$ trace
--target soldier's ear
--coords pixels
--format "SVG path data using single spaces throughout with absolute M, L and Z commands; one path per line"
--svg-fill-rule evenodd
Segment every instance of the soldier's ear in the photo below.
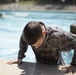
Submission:
M 46 31 L 44 31 L 42 32 L 43 36 L 46 36 Z

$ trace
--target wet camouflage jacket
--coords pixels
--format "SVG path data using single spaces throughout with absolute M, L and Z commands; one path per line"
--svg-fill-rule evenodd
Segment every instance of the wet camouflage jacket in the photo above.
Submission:
M 61 29 L 57 27 L 53 28 L 54 27 L 49 27 L 48 29 L 47 27 L 47 32 L 46 37 L 42 45 L 38 48 L 36 48 L 32 46 L 32 48 L 34 52 L 38 63 L 45 63 L 52 64 L 63 63 L 61 56 L 61 51 L 68 51 L 72 49 L 74 49 L 75 51 L 74 50 L 74 55 L 72 61 L 71 65 L 72 64 L 75 65 L 76 64 L 76 35 L 71 33 L 66 32 Z M 22 59 L 26 56 L 23 54 L 27 51 L 28 45 L 24 39 L 23 36 L 24 38 L 23 33 L 20 40 L 20 49 L 18 55 L 18 59 Z

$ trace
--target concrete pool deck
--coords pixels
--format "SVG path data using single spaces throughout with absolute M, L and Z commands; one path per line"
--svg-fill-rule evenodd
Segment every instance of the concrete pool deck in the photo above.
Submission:
M 15 11 L 16 10 L 20 10 L 33 11 L 54 11 L 67 12 L 76 12 L 76 6 L 74 5 L 70 5 L 56 4 L 51 4 L 47 5 L 49 4 L 44 5 L 32 4 L 21 4 L 15 3 L 11 3 L 9 4 L 4 4 L 0 6 L 0 10 L 10 10 Z
M 19 66 L 16 64 L 11 65 L 5 64 L 9 61 L 8 60 L 0 59 L 0 75 L 68 75 L 63 73 L 65 72 L 59 70 L 57 66 L 53 65 L 50 65 L 38 64 L 26 62 L 22 62 L 24 63 Z

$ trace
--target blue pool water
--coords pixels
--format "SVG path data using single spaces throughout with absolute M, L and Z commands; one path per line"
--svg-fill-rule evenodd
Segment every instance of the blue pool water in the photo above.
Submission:
M 17 55 L 19 48 L 19 40 L 23 29 L 26 24 L 30 21 L 40 21 L 45 23 L 47 27 L 48 26 L 56 26 L 60 27 L 65 30 L 69 32 L 70 26 L 71 24 L 76 23 L 76 13 L 72 13 L 72 12 L 70 13 L 66 12 L 68 13 L 64 12 L 41 12 L 25 11 L 0 11 L 0 13 L 4 14 L 3 15 L 3 18 L 0 18 L 0 58 L 9 59 L 13 59 L 17 57 Z M 26 58 L 23 59 L 30 62 L 34 62 L 36 61 L 35 58 L 34 53 L 32 51 L 30 46 L 29 45 L 28 51 L 26 53 Z M 71 59 L 73 55 L 73 51 L 68 52 L 62 53 L 65 63 L 67 64 L 71 62 Z

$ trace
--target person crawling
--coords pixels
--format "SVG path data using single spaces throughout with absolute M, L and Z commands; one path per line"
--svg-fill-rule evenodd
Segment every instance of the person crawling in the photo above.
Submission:
M 71 32 L 67 32 L 60 28 L 56 27 L 46 27 L 44 23 L 35 21 L 30 21 L 32 22 L 27 23 L 24 28 L 21 36 L 20 41 L 19 48 L 18 57 L 16 61 L 9 61 L 8 64 L 16 64 L 14 63 L 21 64 L 22 62 L 22 60 L 25 56 L 26 58 L 25 52 L 27 51 L 28 47 L 28 45 L 31 45 L 33 51 L 36 57 L 37 63 L 42 63 L 46 64 L 57 65 L 59 64 L 64 65 L 63 67 L 65 66 L 65 68 L 69 68 L 67 69 L 67 73 L 76 73 L 75 71 L 76 67 L 75 69 L 76 65 L 76 34 L 75 34 Z M 74 55 L 72 59 L 72 62 L 71 62 L 69 67 L 66 66 L 65 65 L 64 61 L 63 60 L 61 54 L 62 51 L 66 51 L 65 52 L 72 50 L 70 49 L 74 49 Z

